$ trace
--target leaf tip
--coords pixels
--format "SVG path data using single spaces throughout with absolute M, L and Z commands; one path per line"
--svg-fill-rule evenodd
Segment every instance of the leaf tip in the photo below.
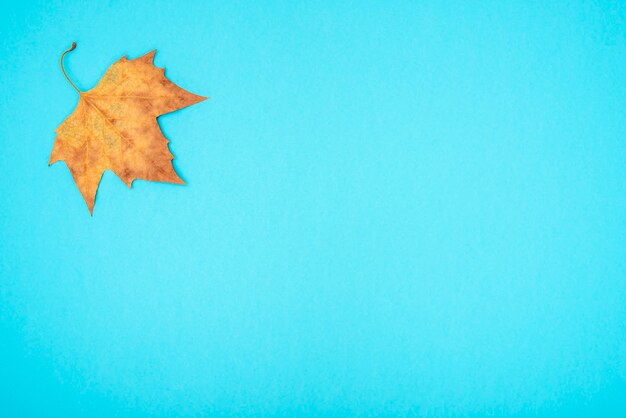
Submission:
M 169 177 L 171 178 L 165 181 L 173 184 L 184 185 L 187 183 L 175 172 L 174 172 L 172 177 Z
M 210 99 L 210 97 L 200 96 L 202 95 L 195 95 L 194 93 L 193 101 L 194 102 L 190 104 L 196 104 L 204 101 Z
M 53 164 L 59 161 L 59 159 L 54 157 L 52 154 L 51 157 L 48 162 L 48 167 L 49 167 Z
M 138 58 L 137 59 L 138 62 L 143 62 L 148 64 L 152 64 L 156 53 L 156 49 L 153 50 Z

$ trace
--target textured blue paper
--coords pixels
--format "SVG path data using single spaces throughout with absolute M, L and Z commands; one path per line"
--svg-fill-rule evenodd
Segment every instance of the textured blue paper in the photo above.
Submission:
M 0 417 L 223 416 L 624 416 L 626 395 L 626 4 L 620 1 L 296 2 L 64 2 L 54 1 L 2 3 L 0 22 Z M 74 108 L 78 97 L 59 71 L 58 57 L 75 40 L 79 47 L 66 58 L 68 73 L 82 90 L 93 87 L 110 64 L 127 53 L 131 58 L 157 48 L 156 62 L 174 82 L 211 100 L 160 118 L 185 187 L 137 181 L 131 191 L 109 171 L 103 176 L 92 219 L 64 163 L 47 166 L 56 128 Z

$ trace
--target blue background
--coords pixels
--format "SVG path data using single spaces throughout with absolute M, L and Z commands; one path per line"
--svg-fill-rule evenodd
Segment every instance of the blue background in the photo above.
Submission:
M 379 415 L 456 416 L 623 416 L 626 404 L 626 3 L 619 1 L 297 2 L 119 2 L 99 3 L 50 1 L 3 4 L 0 20 L 0 228 L 0 416 L 316 416 Z M 93 87 L 111 63 L 127 53 L 131 59 L 157 47 L 156 62 L 174 82 L 211 100 L 159 118 L 186 186 L 137 181 L 130 190 L 109 171 L 103 176 L 92 219 L 64 163 L 47 166 L 56 127 L 73 111 L 78 97 L 63 77 L 57 60 L 74 40 L 79 46 L 65 60 L 69 74 L 82 90 Z

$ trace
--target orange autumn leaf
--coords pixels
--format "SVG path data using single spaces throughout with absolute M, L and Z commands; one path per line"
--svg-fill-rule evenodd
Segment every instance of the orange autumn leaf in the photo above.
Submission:
M 63 67 L 63 56 L 76 47 L 74 42 L 71 48 L 61 55 L 61 68 L 66 78 L 79 94 L 79 101 L 75 110 L 56 130 L 56 136 L 49 164 L 62 160 L 66 163 L 91 213 L 92 214 L 99 182 L 105 170 L 111 170 L 130 188 L 135 179 L 182 184 L 183 180 L 176 173 L 172 164 L 173 157 L 168 147 L 168 140 L 161 131 L 157 121 L 158 116 L 195 104 L 207 99 L 180 88 L 165 77 L 163 68 L 153 66 L 154 50 L 139 58 L 128 60 L 125 56 L 110 66 L 98 84 L 91 90 L 81 92 L 68 77 Z

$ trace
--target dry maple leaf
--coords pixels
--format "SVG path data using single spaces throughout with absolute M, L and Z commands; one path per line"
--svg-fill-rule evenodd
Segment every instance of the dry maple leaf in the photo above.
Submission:
M 125 56 L 111 65 L 95 88 L 82 93 L 68 77 L 63 67 L 63 57 L 77 46 L 74 42 L 71 47 L 61 55 L 61 68 L 64 75 L 80 96 L 76 109 L 56 130 L 56 137 L 49 164 L 63 159 L 92 214 L 99 182 L 105 170 L 110 169 L 130 188 L 134 179 L 183 184 L 183 180 L 176 173 L 172 164 L 173 155 L 169 151 L 167 138 L 163 136 L 157 121 L 158 116 L 192 105 L 206 99 L 180 88 L 165 77 L 163 68 L 157 68 L 152 64 L 156 49 L 137 59 L 128 60 Z

